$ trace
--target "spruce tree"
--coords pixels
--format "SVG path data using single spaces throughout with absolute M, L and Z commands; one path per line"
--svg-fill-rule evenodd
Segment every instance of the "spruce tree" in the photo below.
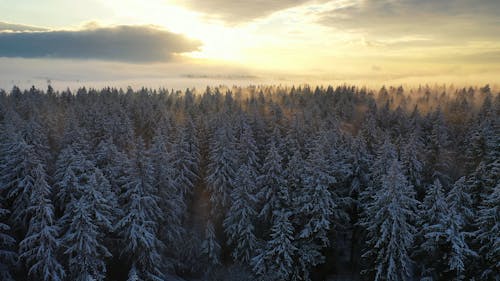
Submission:
M 209 270 L 215 266 L 220 264 L 220 254 L 221 248 L 217 240 L 215 230 L 213 223 L 209 220 L 206 225 L 205 234 L 204 240 L 201 245 L 201 254 L 205 257 L 207 261 L 209 266 Z
M 0 279 L 7 281 L 14 281 L 13 273 L 17 259 L 17 253 L 15 252 L 16 242 L 15 238 L 11 235 L 11 228 L 7 222 L 9 211 L 3 207 L 3 203 L 4 199 L 0 196 Z
M 158 233 L 159 227 L 158 222 L 161 216 L 161 210 L 159 206 L 159 196 L 155 194 L 154 181 L 154 168 L 141 138 L 137 142 L 133 157 L 128 164 L 125 178 L 123 179 L 125 192 L 119 197 L 123 205 L 124 213 L 123 217 L 119 220 L 116 226 L 118 233 L 122 239 L 122 247 L 121 254 L 126 257 L 129 262 L 136 266 L 141 277 L 147 280 L 161 280 L 162 274 L 160 270 L 163 265 L 162 257 L 160 254 L 164 244 L 159 240 Z
M 186 125 L 182 127 L 179 134 L 173 144 L 169 155 L 170 159 L 169 160 L 173 166 L 173 178 L 176 188 L 184 195 L 192 193 L 198 176 L 199 162 L 200 155 L 198 146 L 196 142 L 196 137 L 193 124 L 190 120 Z
M 279 202 L 279 191 L 286 185 L 286 181 L 284 175 L 282 163 L 282 158 L 278 151 L 278 148 L 275 142 L 271 142 L 269 149 L 262 168 L 262 173 L 258 179 L 258 183 L 259 189 L 257 195 L 261 205 L 259 217 L 269 220 L 271 219 L 273 210 L 277 209 Z
M 283 207 L 273 212 L 273 222 L 270 235 L 270 240 L 266 242 L 264 248 L 259 250 L 258 254 L 252 259 L 252 263 L 253 269 L 257 275 L 264 276 L 272 280 L 288 280 L 294 271 L 294 257 L 297 250 L 294 244 L 294 228 L 290 220 L 291 213 Z
M 230 195 L 235 185 L 235 181 L 237 168 L 238 155 L 235 148 L 236 144 L 235 138 L 232 127 L 225 121 L 215 132 L 213 138 L 210 143 L 210 160 L 208 168 L 207 182 L 210 193 L 210 201 L 212 205 L 212 212 L 215 214 L 223 214 L 230 205 Z
M 337 222 L 341 219 L 346 219 L 346 214 L 338 209 L 339 200 L 338 195 L 331 190 L 331 186 L 336 183 L 336 179 L 328 173 L 332 168 L 327 161 L 327 154 L 323 152 L 324 138 L 320 138 L 313 142 L 313 147 L 305 163 L 305 170 L 303 176 L 303 182 L 300 191 L 293 193 L 299 197 L 294 198 L 297 210 L 296 216 L 300 218 L 300 222 L 297 226 L 298 230 L 297 244 L 299 249 L 297 253 L 302 273 L 302 279 L 309 279 L 308 275 L 309 271 L 312 267 L 324 262 L 324 257 L 320 250 L 330 245 L 329 234 L 332 229 L 333 221 Z
M 38 170 L 42 162 L 36 152 L 34 146 L 29 144 L 18 136 L 14 136 L 8 144 L 3 148 L 1 168 L 2 180 L 3 185 L 2 190 L 6 197 L 7 201 L 11 202 L 10 222 L 12 227 L 16 230 L 23 232 L 27 230 L 29 221 L 31 216 L 29 208 L 31 201 L 31 194 L 38 188 L 37 175 L 39 174 Z
M 19 257 L 26 262 L 29 276 L 38 280 L 51 281 L 56 281 L 63 280 L 65 273 L 62 265 L 58 260 L 58 252 L 61 247 L 59 237 L 60 231 L 55 219 L 54 208 L 50 199 L 51 193 L 51 187 L 47 184 L 45 171 L 40 163 L 35 168 L 35 182 L 36 187 L 31 195 L 28 211 L 32 215 L 30 221 L 27 234 L 24 239 L 20 242 Z
M 152 158 L 152 163 L 154 171 L 154 192 L 159 195 L 159 204 L 163 215 L 159 218 L 161 222 L 160 230 L 163 240 L 170 244 L 170 248 L 174 247 L 174 244 L 181 238 L 184 231 L 182 224 L 187 211 L 185 193 L 192 188 L 190 187 L 187 189 L 179 187 L 175 182 L 175 171 L 171 156 L 172 152 L 168 151 L 167 145 L 168 141 L 166 136 L 161 132 L 157 131 L 150 149 L 150 154 Z
M 232 255 L 234 259 L 239 261 L 244 264 L 249 262 L 253 255 L 257 245 L 257 240 L 255 234 L 254 220 L 256 219 L 257 214 L 255 210 L 256 200 L 254 192 L 255 190 L 255 177 L 251 175 L 250 170 L 247 165 L 242 165 L 238 171 L 238 175 L 239 179 L 235 188 L 231 194 L 231 200 L 232 204 L 224 221 L 224 228 L 227 235 L 229 244 L 233 245 Z
M 106 266 L 105 259 L 111 256 L 110 252 L 102 243 L 103 233 L 97 223 L 97 219 L 91 214 L 93 213 L 90 194 L 86 194 L 79 199 L 75 199 L 66 209 L 65 214 L 61 220 L 63 224 L 67 228 L 62 238 L 62 242 L 65 248 L 64 253 L 66 255 L 68 267 L 68 275 L 74 280 L 88 281 L 93 280 L 104 280 L 106 275 Z
M 467 259 L 476 255 L 468 246 L 467 239 L 470 234 L 464 230 L 465 222 L 458 209 L 449 206 L 456 206 L 458 197 L 453 196 L 446 200 L 439 179 L 436 179 L 433 185 L 429 186 L 422 207 L 420 229 L 419 235 L 422 240 L 420 247 L 424 252 L 422 255 L 425 259 L 423 263 L 422 277 L 433 280 L 452 279 L 461 280 L 465 278 L 464 274 Z
M 481 265 L 482 272 L 480 277 L 485 279 L 498 280 L 498 272 L 500 272 L 500 235 L 499 237 L 500 229 L 500 183 L 498 183 L 490 194 L 486 195 L 480 207 L 476 222 L 478 229 L 476 234 L 476 238 L 480 245 L 479 252 L 481 259 Z
M 417 202 L 414 198 L 414 191 L 403 173 L 401 165 L 397 159 L 393 159 L 388 169 L 380 178 L 380 185 L 375 189 L 369 189 L 365 192 L 371 192 L 364 198 L 371 198 L 366 204 L 362 226 L 366 229 L 368 238 L 366 248 L 363 257 L 368 258 L 369 265 L 365 272 L 372 280 L 411 280 L 413 263 L 410 253 L 416 231 L 412 221 L 416 218 L 416 212 Z

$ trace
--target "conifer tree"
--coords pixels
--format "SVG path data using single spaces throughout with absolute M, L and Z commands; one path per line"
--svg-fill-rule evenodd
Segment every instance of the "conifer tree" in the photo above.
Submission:
M 207 260 L 209 265 L 213 267 L 214 266 L 220 264 L 220 254 L 221 248 L 217 240 L 213 223 L 209 220 L 206 225 L 205 236 L 201 246 L 201 253 L 205 256 Z
M 186 214 L 185 193 L 187 190 L 178 186 L 175 182 L 175 176 L 174 165 L 171 160 L 171 153 L 167 148 L 167 137 L 162 132 L 157 131 L 153 139 L 152 146 L 150 150 L 154 172 L 154 190 L 159 196 L 159 205 L 162 211 L 160 231 L 164 240 L 172 245 L 181 238 L 183 231 L 182 223 Z
M 210 160 L 208 168 L 208 172 L 207 181 L 210 192 L 210 200 L 212 205 L 212 209 L 213 214 L 224 213 L 226 208 L 230 206 L 230 195 L 235 185 L 235 181 L 237 168 L 238 155 L 234 145 L 236 145 L 234 133 L 230 125 L 225 122 L 216 131 L 210 145 Z
M 472 198 L 470 194 L 470 190 L 465 177 L 460 177 L 453 185 L 451 189 L 448 193 L 446 197 L 446 202 L 447 200 L 449 210 L 455 212 L 462 222 L 464 227 L 470 226 L 474 218 L 475 212 L 473 207 L 473 203 Z
M 162 276 L 160 269 L 163 264 L 161 251 L 164 246 L 158 237 L 158 222 L 161 216 L 161 210 L 159 206 L 159 196 L 155 194 L 154 181 L 154 169 L 150 158 L 145 149 L 142 139 L 138 139 L 133 157 L 128 164 L 126 177 L 123 179 L 125 192 L 121 196 L 120 201 L 123 203 L 124 213 L 123 217 L 119 220 L 116 226 L 118 233 L 122 239 L 122 249 L 121 254 L 134 265 L 142 278 L 148 280 L 161 280 Z
M 181 128 L 179 135 L 173 144 L 170 153 L 170 160 L 173 166 L 173 177 L 175 186 L 183 195 L 190 194 L 193 190 L 195 182 L 198 177 L 199 161 L 200 155 L 199 157 L 198 145 L 196 142 L 196 136 L 194 130 L 194 126 L 190 120 L 189 120 L 187 124 Z
M 258 179 L 259 190 L 257 194 L 259 200 L 261 204 L 259 215 L 259 217 L 270 220 L 272 216 L 272 212 L 278 208 L 279 200 L 279 193 L 280 191 L 286 183 L 282 165 L 282 158 L 275 143 L 271 142 L 269 150 L 262 167 L 262 173 Z
M 96 167 L 100 169 L 108 181 L 111 187 L 110 191 L 115 193 L 117 197 L 120 192 L 122 182 L 121 181 L 125 174 L 126 164 L 128 159 L 126 155 L 122 151 L 121 152 L 113 142 L 112 138 L 108 138 L 101 141 L 96 147 L 93 159 L 95 162 Z
M 408 140 L 404 143 L 400 153 L 401 157 L 402 164 L 405 170 L 405 174 L 410 182 L 415 188 L 415 189 L 420 190 L 422 182 L 422 178 L 423 166 L 422 160 L 420 159 L 423 147 L 422 141 L 417 131 L 410 134 Z
M 419 237 L 423 241 L 420 246 L 424 252 L 422 256 L 428 258 L 423 263 L 422 277 L 429 279 L 446 279 L 453 278 L 461 281 L 464 277 L 466 259 L 477 255 L 469 247 L 466 238 L 471 235 L 464 230 L 464 221 L 460 214 L 458 209 L 449 207 L 451 205 L 456 206 L 457 202 L 453 201 L 458 197 L 449 197 L 448 201 L 444 196 L 443 189 L 439 179 L 436 179 L 433 185 L 429 186 L 422 206 Z
M 369 189 L 365 192 L 374 192 L 364 198 L 372 198 L 366 203 L 365 214 L 362 224 L 366 229 L 368 237 L 367 248 L 362 257 L 369 258 L 369 266 L 364 273 L 369 275 L 372 280 L 411 280 L 413 261 L 411 260 L 410 253 L 413 243 L 416 230 L 412 223 L 416 216 L 416 210 L 417 202 L 414 198 L 414 192 L 403 173 L 400 162 L 396 159 L 393 159 L 389 168 L 380 178 L 380 185 L 375 189 Z
M 56 281 L 63 280 L 65 273 L 63 267 L 58 260 L 57 254 L 61 246 L 58 238 L 60 233 L 59 228 L 56 223 L 54 212 L 54 208 L 50 199 L 51 193 L 51 189 L 46 180 L 46 174 L 41 164 L 38 164 L 34 169 L 35 183 L 36 187 L 31 195 L 28 211 L 32 215 L 30 221 L 27 234 L 24 239 L 20 242 L 19 257 L 26 262 L 28 269 L 28 275 L 32 278 L 45 281 Z
M 255 177 L 251 175 L 250 170 L 247 165 L 242 165 L 238 171 L 239 179 L 235 188 L 231 194 L 231 200 L 232 204 L 224 221 L 224 229 L 228 236 L 228 242 L 233 245 L 232 255 L 234 259 L 240 261 L 245 264 L 249 262 L 253 255 L 257 245 L 254 222 L 257 215 L 255 210 L 256 200 L 254 192 L 256 183 L 255 182 Z
M 9 211 L 3 207 L 3 203 L 4 199 L 0 196 L 0 279 L 7 281 L 14 281 L 13 273 L 15 265 L 17 259 L 17 255 L 15 251 L 16 242 L 15 238 L 11 234 L 11 227 L 8 225 L 7 220 L 9 213 Z
M 106 273 L 106 268 L 105 259 L 111 256 L 111 252 L 102 244 L 103 233 L 100 228 L 95 217 L 91 214 L 93 213 L 90 194 L 86 194 L 79 199 L 75 199 L 66 209 L 65 214 L 61 220 L 67 228 L 62 238 L 62 242 L 65 248 L 64 253 L 67 257 L 68 271 L 68 276 L 74 280 L 88 281 L 93 280 L 104 280 Z
M 447 127 L 440 107 L 430 116 L 430 131 L 428 136 L 427 155 L 427 161 L 426 165 L 427 169 L 427 180 L 431 180 L 437 177 L 443 184 L 449 184 L 449 175 L 446 173 L 450 166 L 450 154 L 449 147 L 451 143 L 449 137 L 449 132 Z
M 319 138 L 314 142 L 313 147 L 305 163 L 305 170 L 303 176 L 303 183 L 301 190 L 295 194 L 299 197 L 294 199 L 298 209 L 297 216 L 301 217 L 301 223 L 297 226 L 299 251 L 297 252 L 299 263 L 302 268 L 303 279 L 308 279 L 308 273 L 310 268 L 324 262 L 324 257 L 321 250 L 330 244 L 329 233 L 332 229 L 333 221 L 337 222 L 341 219 L 347 219 L 346 214 L 338 210 L 339 199 L 337 194 L 330 190 L 330 186 L 336 183 L 336 179 L 328 173 L 332 168 L 328 163 L 323 148 L 323 138 Z
M 266 244 L 264 248 L 259 251 L 261 252 L 252 259 L 253 268 L 256 274 L 267 277 L 272 280 L 288 280 L 293 273 L 294 269 L 294 263 L 293 259 L 297 249 L 294 245 L 294 229 L 290 219 L 291 213 L 282 208 L 275 211 L 273 215 L 273 225 L 271 229 L 270 239 Z
M 42 164 L 35 150 L 34 146 L 29 144 L 17 135 L 14 135 L 3 149 L 1 166 L 2 182 L 3 183 L 2 190 L 5 194 L 7 199 L 11 204 L 10 220 L 12 228 L 26 232 L 31 215 L 29 209 L 31 201 L 31 194 L 38 188 L 37 175 L 39 174 L 38 170 Z
M 497 280 L 500 269 L 500 239 L 498 233 L 500 233 L 500 185 L 498 182 L 490 194 L 486 195 L 480 207 L 476 222 L 478 229 L 476 236 L 476 238 L 480 245 L 479 252 L 481 259 L 481 265 L 482 272 L 480 276 L 482 278 L 491 278 L 491 280 Z

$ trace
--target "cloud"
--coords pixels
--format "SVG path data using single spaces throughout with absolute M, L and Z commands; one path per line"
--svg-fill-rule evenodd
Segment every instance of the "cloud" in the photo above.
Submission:
M 15 24 L 3 22 L 0 22 L 0 32 L 10 31 L 14 32 L 25 31 L 45 31 L 48 29 L 44 28 L 31 26 L 27 25 Z
M 481 51 L 473 53 L 463 54 L 452 54 L 444 56 L 440 59 L 443 61 L 452 63 L 455 62 L 459 62 L 469 64 L 495 65 L 500 65 L 500 50 L 496 51 Z
M 500 11 L 500 2 L 496 0 L 442 0 L 438 1 L 432 0 L 358 0 L 347 6 L 321 13 L 318 20 L 321 24 L 348 31 L 359 32 L 372 37 L 387 38 L 394 36 L 420 35 L 429 36 L 458 40 L 474 40 L 497 37 L 500 32 L 500 19 L 498 15 Z
M 202 45 L 199 41 L 190 39 L 184 36 L 151 26 L 116 26 L 114 27 L 102 27 L 71 31 L 12 32 L 0 32 L 0 57 L 43 58 L 58 58 L 91 59 L 132 62 L 145 62 L 168 61 L 176 54 L 195 51 Z
M 325 0 L 321 1 L 317 0 L 254 0 L 250 1 L 246 0 L 175 0 L 175 3 L 188 7 L 190 9 L 207 14 L 211 18 L 222 20 L 228 23 L 240 23 L 250 21 L 258 18 L 265 17 L 277 11 L 313 2 L 326 2 Z

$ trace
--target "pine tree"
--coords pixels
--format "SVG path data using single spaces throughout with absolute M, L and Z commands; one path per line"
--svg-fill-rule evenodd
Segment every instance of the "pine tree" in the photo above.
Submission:
M 451 190 L 447 193 L 446 199 L 449 209 L 454 212 L 459 216 L 462 221 L 463 226 L 466 227 L 471 224 L 475 214 L 473 206 L 473 202 L 470 193 L 465 177 L 460 177 L 453 185 Z
M 373 280 L 411 280 L 411 271 L 413 262 L 410 257 L 410 251 L 413 243 L 415 232 L 415 227 L 411 224 L 416 216 L 416 210 L 417 202 L 414 198 L 414 192 L 403 173 L 400 162 L 394 159 L 386 173 L 381 176 L 379 188 L 366 190 L 372 194 L 367 194 L 365 198 L 372 198 L 367 203 L 362 224 L 365 228 L 368 236 L 367 248 L 362 257 L 369 258 L 371 264 L 364 273 L 369 273 Z
M 20 131 L 21 136 L 28 144 L 34 148 L 34 153 L 33 157 L 35 157 L 45 165 L 47 160 L 50 159 L 50 154 L 46 129 L 40 124 L 40 120 L 36 117 L 30 117 L 24 124 Z
M 255 210 L 256 199 L 254 193 L 256 183 L 254 175 L 252 175 L 247 165 L 242 165 L 238 171 L 238 175 L 239 179 L 235 188 L 231 194 L 231 200 L 232 204 L 224 221 L 224 229 L 228 236 L 228 242 L 233 245 L 232 255 L 234 259 L 239 261 L 244 264 L 249 262 L 255 251 L 257 242 L 255 234 L 254 219 L 256 218 L 257 214 Z
M 466 161 L 465 165 L 465 169 L 467 173 L 473 173 L 474 171 L 482 160 L 484 158 L 486 146 L 485 141 L 485 133 L 489 130 L 484 130 L 486 126 L 482 126 L 487 122 L 475 122 L 471 121 L 472 124 L 469 125 L 469 131 L 467 132 L 464 146 L 465 146 L 464 157 Z
M 46 175 L 41 163 L 35 167 L 35 185 L 36 187 L 31 195 L 30 205 L 27 209 L 32 216 L 30 220 L 28 231 L 24 239 L 20 242 L 19 257 L 26 262 L 29 276 L 38 280 L 51 281 L 56 281 L 63 280 L 65 273 L 62 266 L 57 259 L 57 253 L 60 247 L 59 234 L 59 228 L 55 222 L 54 208 L 50 199 L 51 189 L 46 180 Z
M 258 155 L 257 157 L 258 149 L 257 144 L 254 137 L 253 131 L 251 127 L 245 118 L 241 125 L 242 129 L 237 145 L 237 148 L 240 155 L 239 162 L 240 166 L 241 165 L 245 164 L 249 170 L 252 176 L 256 176 L 258 172 L 259 162 Z
M 433 185 L 429 186 L 422 207 L 420 237 L 423 241 L 420 247 L 426 252 L 422 255 L 426 258 L 423 264 L 422 276 L 428 279 L 449 279 L 454 278 L 458 280 L 464 279 L 465 265 L 466 259 L 477 255 L 469 247 L 466 238 L 471 235 L 464 231 L 464 220 L 460 214 L 458 209 L 449 207 L 451 205 L 456 206 L 457 202 L 453 200 L 460 199 L 454 196 L 446 200 L 443 193 L 442 186 L 438 178 Z
M 360 134 L 363 138 L 369 153 L 374 154 L 377 146 L 380 140 L 381 133 L 379 128 L 377 126 L 375 116 L 377 114 L 377 110 L 376 105 L 373 105 L 368 111 L 365 116 L 362 128 L 361 129 Z
M 293 154 L 289 160 L 284 171 L 285 175 L 285 179 L 287 183 L 287 186 L 290 192 L 292 213 L 294 219 L 293 221 L 294 225 L 303 225 L 303 219 L 302 221 L 301 211 L 303 202 L 303 198 L 301 196 L 304 189 L 305 181 L 304 183 L 305 173 L 305 161 L 300 150 L 295 150 Z
M 300 190 L 294 194 L 298 196 L 294 202 L 297 206 L 297 216 L 301 222 L 297 225 L 299 245 L 298 258 L 302 273 L 302 278 L 307 280 L 310 268 L 324 262 L 324 257 L 321 252 L 322 248 L 329 246 L 330 242 L 328 235 L 331 230 L 333 221 L 347 220 L 345 213 L 337 210 L 339 198 L 329 187 L 336 183 L 336 179 L 328 173 L 332 168 L 328 163 L 326 158 L 327 154 L 323 150 L 324 140 L 322 137 L 313 142 L 313 147 L 305 163 L 305 170 L 303 176 L 303 183 Z
M 420 213 L 418 222 L 419 226 L 418 240 L 419 248 L 416 252 L 417 255 L 422 255 L 423 262 L 420 264 L 422 277 L 433 278 L 437 278 L 439 272 L 444 271 L 444 262 L 440 258 L 441 256 L 440 247 L 443 243 L 444 238 L 440 240 L 433 239 L 436 237 L 431 237 L 431 234 L 437 231 L 430 227 L 437 228 L 446 220 L 446 216 L 448 216 L 448 207 L 444 196 L 443 189 L 440 181 L 437 177 L 433 184 L 428 186 L 426 192 L 423 202 L 420 208 Z
M 135 265 L 134 263 L 131 268 L 129 272 L 127 281 L 142 281 L 142 280 L 139 276 L 139 274 Z
M 291 123 L 288 128 L 283 142 L 286 150 L 283 156 L 285 158 L 285 162 L 289 162 L 297 150 L 301 150 L 299 151 L 304 153 L 303 148 L 306 138 L 306 134 L 303 122 L 296 114 L 291 118 Z
M 420 158 L 422 153 L 423 145 L 422 141 L 417 131 L 410 134 L 409 138 L 404 144 L 400 152 L 402 164 L 405 170 L 405 174 L 409 180 L 410 183 L 420 192 L 422 181 L 423 164 Z
M 262 168 L 263 174 L 258 179 L 259 190 L 257 195 L 262 205 L 259 213 L 259 217 L 269 220 L 272 216 L 272 212 L 277 209 L 279 202 L 279 193 L 280 191 L 286 183 L 282 165 L 282 158 L 275 143 L 271 141 L 270 147 Z
M 110 192 L 110 187 L 109 183 L 100 170 L 94 167 L 91 162 L 87 162 L 90 172 L 83 181 L 85 184 L 83 197 L 84 196 L 88 197 L 89 202 L 87 202 L 92 211 L 92 214 L 96 221 L 96 224 L 100 227 L 100 231 L 106 234 L 113 232 L 113 227 L 120 213 L 118 209 L 118 203 L 114 193 Z
M 373 182 L 375 186 L 380 186 L 382 177 L 387 174 L 392 165 L 393 160 L 397 158 L 396 148 L 395 147 L 390 140 L 388 136 L 386 136 L 383 143 L 378 147 L 371 171 L 371 177 Z
M 65 249 L 64 253 L 68 258 L 69 276 L 76 280 L 103 280 L 106 276 L 106 259 L 112 256 L 106 245 L 108 234 L 112 232 L 118 209 L 115 195 L 111 190 L 111 186 L 100 170 L 91 161 L 87 160 L 79 151 L 67 148 L 59 158 L 56 174 L 58 180 L 57 184 L 60 188 L 57 194 L 64 214 L 59 223 L 65 229 L 62 239 Z
M 76 149 L 84 153 L 90 153 L 91 142 L 89 139 L 90 135 L 87 130 L 80 126 L 79 123 L 78 117 L 73 113 L 68 120 L 59 144 L 63 148 L 72 146 L 71 147 Z
M 118 222 L 116 226 L 118 233 L 122 239 L 122 249 L 121 254 L 127 257 L 131 264 L 135 264 L 142 278 L 149 280 L 161 280 L 162 276 L 160 269 L 163 263 L 160 253 L 164 246 L 158 237 L 158 222 L 161 216 L 161 210 L 159 206 L 159 196 L 155 194 L 154 181 L 154 169 L 150 159 L 146 152 L 142 139 L 138 140 L 133 157 L 129 163 L 126 177 L 123 179 L 125 192 L 121 195 L 120 200 L 123 203 L 124 215 Z
M 80 176 L 86 172 L 86 167 L 84 165 L 86 162 L 84 155 L 69 145 L 59 153 L 56 163 L 55 180 L 57 204 L 60 210 L 64 210 L 69 203 L 79 198 L 82 193 L 80 181 Z
M 295 244 L 295 229 L 290 218 L 292 215 L 292 199 L 288 187 L 284 184 L 273 186 L 276 192 L 273 196 L 273 203 L 268 206 L 272 208 L 271 225 L 269 232 L 269 239 L 256 251 L 257 255 L 252 258 L 251 264 L 255 273 L 259 275 L 266 275 L 272 280 L 287 280 L 294 272 L 294 258 L 297 251 Z M 275 146 L 271 145 L 271 150 L 269 155 L 278 155 Z
M 212 213 L 217 214 L 224 213 L 224 211 L 230 204 L 230 194 L 234 187 L 235 183 L 238 155 L 235 147 L 236 143 L 232 128 L 229 124 L 223 122 L 222 126 L 217 129 L 210 144 L 210 162 L 208 168 L 208 172 L 207 181 L 210 192 L 210 201 L 212 204 Z
M 436 224 L 446 216 L 448 211 L 448 207 L 444 195 L 443 186 L 438 178 L 436 178 L 433 184 L 428 186 L 426 191 L 426 195 L 423 201 L 421 208 L 421 217 L 424 223 L 424 230 L 430 225 Z
M 4 199 L 0 196 L 0 279 L 7 281 L 14 281 L 13 275 L 13 271 L 17 259 L 17 255 L 15 251 L 16 242 L 15 238 L 11 234 L 11 227 L 6 223 L 9 212 L 8 210 L 3 208 L 3 203 Z
M 65 214 L 61 220 L 67 228 L 62 239 L 63 244 L 65 248 L 64 254 L 66 255 L 69 270 L 68 274 L 74 280 L 88 281 L 93 280 L 104 280 L 106 272 L 105 258 L 112 256 L 110 252 L 102 243 L 103 234 L 101 230 L 92 214 L 93 213 L 91 202 L 92 198 L 87 194 L 78 199 L 75 199 L 66 209 Z
M 167 147 L 167 136 L 158 130 L 153 139 L 153 143 L 150 152 L 152 159 L 152 163 L 154 171 L 155 192 L 159 193 L 159 205 L 162 210 L 160 233 L 161 232 L 163 240 L 169 243 L 173 247 L 176 242 L 180 239 L 184 230 L 182 226 L 183 219 L 186 214 L 185 193 L 187 190 L 176 185 L 175 180 L 175 175 L 174 166 L 171 157 L 171 153 Z M 190 186 L 188 190 L 192 190 Z
M 94 156 L 94 160 L 97 168 L 99 168 L 108 181 L 111 187 L 110 191 L 116 194 L 117 197 L 120 192 L 121 186 L 121 179 L 125 173 L 125 165 L 127 162 L 127 156 L 122 152 L 118 149 L 111 138 L 100 141 L 95 150 Z
M 445 254 L 445 260 L 446 258 L 448 267 L 446 271 L 450 273 L 450 280 L 452 275 L 457 280 L 465 279 L 464 275 L 467 271 L 467 261 L 478 256 L 476 252 L 471 249 L 466 239 L 471 236 L 471 233 L 463 231 L 463 219 L 459 214 L 454 211 L 451 211 L 447 218 L 446 224 L 444 228 L 444 232 L 430 234 L 429 237 L 438 240 L 440 235 L 446 237 L 447 248 L 449 252 Z
M 447 127 L 440 106 L 437 110 L 430 115 L 430 131 L 428 135 L 427 148 L 427 161 L 426 165 L 427 169 L 427 180 L 431 180 L 437 177 L 442 183 L 447 184 L 449 183 L 449 176 L 447 172 L 450 166 L 450 157 L 451 157 L 449 149 L 451 143 L 449 139 L 449 132 Z
M 14 228 L 23 232 L 27 229 L 30 217 L 29 208 L 31 200 L 31 194 L 38 188 L 36 180 L 37 170 L 42 163 L 36 153 L 34 146 L 29 144 L 17 136 L 13 136 L 7 144 L 3 148 L 1 168 L 2 180 L 3 185 L 2 190 L 6 195 L 6 199 L 12 204 L 10 218 L 11 224 Z
M 294 228 L 290 220 L 291 212 L 287 211 L 283 207 L 273 212 L 273 225 L 271 229 L 270 239 L 265 246 L 252 260 L 253 271 L 260 276 L 265 276 L 271 280 L 288 280 L 293 273 L 294 269 L 294 263 L 293 259 L 297 249 L 294 245 Z
M 181 128 L 179 135 L 173 145 L 170 155 L 170 160 L 173 165 L 173 176 L 175 187 L 185 195 L 189 194 L 193 191 L 199 167 L 199 159 L 200 157 L 196 140 L 196 136 L 194 130 L 194 126 L 190 120 L 187 125 Z
M 488 194 L 492 192 L 496 185 L 500 180 L 500 139 L 498 136 L 498 129 L 499 127 L 495 120 L 490 120 L 488 119 L 483 121 L 483 146 L 482 148 L 483 152 L 478 165 L 468 180 L 469 187 L 473 196 L 473 204 L 479 205 L 483 199 L 481 195 L 485 193 Z
M 99 139 L 100 136 L 104 133 L 104 138 L 111 138 L 116 146 L 119 150 L 128 151 L 132 149 L 134 145 L 134 129 L 133 124 L 128 114 L 123 111 L 123 108 L 119 108 L 114 110 L 106 116 L 102 118 L 97 125 L 101 128 L 94 128 L 95 138 Z M 100 115 L 101 111 L 97 114 Z
M 372 156 L 368 153 L 364 139 L 360 137 L 356 137 L 356 138 L 352 140 L 349 150 L 352 152 L 350 161 L 352 168 L 352 173 L 350 186 L 351 190 L 351 194 L 358 194 L 365 190 L 369 183 L 370 177 L 370 165 L 372 161 Z
M 329 174 L 336 179 L 337 183 L 343 183 L 353 174 L 353 168 L 349 162 L 351 152 L 348 146 L 348 144 L 342 132 L 339 128 L 339 121 L 335 119 L 331 120 L 327 119 L 324 123 L 317 136 L 313 139 L 312 143 L 321 142 L 323 146 L 320 148 L 326 156 L 327 165 L 329 166 Z M 344 185 L 339 184 L 339 188 Z
M 201 246 L 201 252 L 207 259 L 208 263 L 211 267 L 209 269 L 214 266 L 220 264 L 220 254 L 221 248 L 217 240 L 213 223 L 209 220 L 206 225 L 205 236 Z
M 500 185 L 498 182 L 490 194 L 486 195 L 480 207 L 476 222 L 478 229 L 476 234 L 476 238 L 480 245 L 479 252 L 481 257 L 482 271 L 481 278 L 493 280 L 499 280 L 498 276 L 498 272 L 500 272 L 500 235 L 499 237 L 500 229 Z
M 350 216 L 350 219 L 347 225 L 352 227 L 350 242 L 350 249 L 349 253 L 352 270 L 354 272 L 359 272 L 361 243 L 356 242 L 362 237 L 363 228 L 360 226 L 359 221 L 362 214 L 362 206 L 365 202 L 360 199 L 364 191 L 367 190 L 370 185 L 370 172 L 372 160 L 372 156 L 367 151 L 366 145 L 363 138 L 359 136 L 355 137 L 357 138 L 351 139 L 349 149 L 351 152 L 349 161 L 352 168 L 352 174 L 347 184 L 350 188 L 349 199 L 352 206 L 345 208 Z
M 60 208 L 62 211 L 73 202 L 81 199 L 84 195 L 88 196 L 90 201 L 88 203 L 92 205 L 92 212 L 97 224 L 101 227 L 103 232 L 110 232 L 119 213 L 117 198 L 116 193 L 112 191 L 111 186 L 109 182 L 100 169 L 95 166 L 94 163 L 86 159 L 78 150 L 68 147 L 61 152 L 56 163 L 56 185 L 59 189 L 56 195 Z

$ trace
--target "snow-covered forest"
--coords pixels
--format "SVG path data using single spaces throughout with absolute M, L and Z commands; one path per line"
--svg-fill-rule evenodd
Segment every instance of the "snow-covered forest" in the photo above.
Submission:
M 452 86 L 392 87 L 369 89 L 345 85 L 325 88 L 271 86 L 209 88 L 197 91 L 94 89 L 82 88 L 75 92 L 31 88 L 0 91 L 0 276 L 2 281 L 179 280 L 500 280 L 500 94 L 489 87 L 456 88 Z

